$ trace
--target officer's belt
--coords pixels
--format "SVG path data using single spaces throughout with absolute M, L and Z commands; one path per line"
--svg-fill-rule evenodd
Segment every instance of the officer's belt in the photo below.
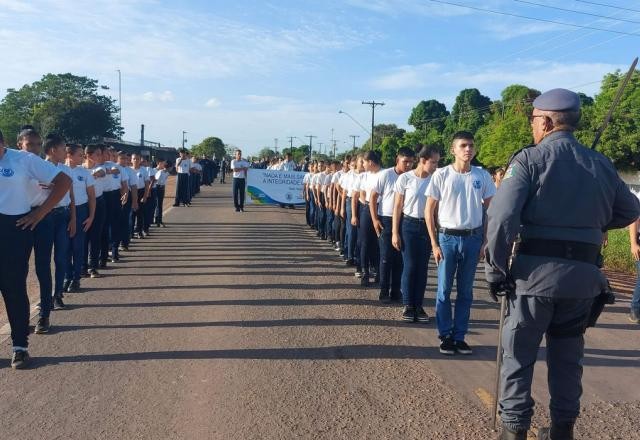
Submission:
M 598 265 L 600 258 L 600 246 L 588 243 L 571 241 L 540 239 L 526 239 L 521 242 L 518 249 L 518 254 L 542 257 L 558 258 L 583 262 L 591 264 Z

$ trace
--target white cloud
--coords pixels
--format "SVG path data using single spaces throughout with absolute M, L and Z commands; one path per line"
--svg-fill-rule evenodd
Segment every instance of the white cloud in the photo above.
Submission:
M 23 1 L 15 0 L 0 0 L 0 12 L 8 11 L 11 12 L 17 12 L 22 13 L 35 11 L 35 7 Z
M 442 66 L 436 63 L 427 63 L 416 65 L 405 65 L 394 68 L 390 72 L 372 80 L 371 85 L 372 87 L 383 90 L 391 90 L 414 89 L 424 87 L 428 82 L 429 77 L 438 71 Z
M 167 90 L 163 92 L 157 92 L 149 91 L 137 96 L 125 96 L 125 100 L 129 102 L 172 102 L 176 99 L 172 91 Z
M 437 4 L 424 0 L 348 0 L 348 4 L 354 7 L 377 13 L 394 16 L 398 16 L 404 14 L 417 14 L 427 16 L 456 16 L 465 15 L 474 12 L 466 8 L 457 7 L 452 5 Z
M 205 104 L 206 107 L 210 108 L 214 108 L 219 107 L 221 103 L 219 99 L 214 97 L 215 98 L 210 98 Z
M 244 95 L 243 98 L 247 103 L 255 105 L 277 105 L 294 104 L 299 101 L 290 98 L 277 96 L 265 95 L 260 95 L 250 94 L 248 95 Z

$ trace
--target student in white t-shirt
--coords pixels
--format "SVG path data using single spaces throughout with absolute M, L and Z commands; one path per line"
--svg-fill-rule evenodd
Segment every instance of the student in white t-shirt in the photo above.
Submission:
M 106 207 L 104 193 L 107 181 L 107 175 L 106 171 L 102 165 L 103 161 L 102 148 L 96 144 L 90 144 L 85 147 L 85 166 L 94 178 L 94 186 L 96 201 L 95 216 L 87 235 L 87 239 L 85 243 L 85 249 L 89 248 L 85 253 L 85 260 L 83 264 L 83 276 L 87 275 L 93 278 L 98 278 L 101 276 L 98 271 L 99 264 L 102 232 L 105 223 L 106 215 Z
M 415 170 L 407 172 L 398 177 L 394 189 L 395 194 L 393 215 L 392 244 L 394 248 L 402 252 L 403 266 L 401 281 L 401 287 L 403 306 L 402 319 L 411 322 L 429 322 L 429 318 L 423 307 L 424 295 L 427 283 L 428 260 L 431 250 L 429 243 L 427 230 L 424 218 L 424 208 L 426 204 L 425 191 L 440 159 L 439 150 L 435 147 L 423 146 L 418 153 L 418 164 Z
M 462 131 L 454 134 L 451 151 L 455 159 L 454 163 L 437 171 L 434 175 L 426 192 L 428 198 L 427 207 L 425 212 L 435 261 L 438 265 L 438 286 L 436 306 L 436 315 L 439 338 L 441 339 L 440 352 L 445 355 L 462 354 L 469 355 L 473 352 L 465 341 L 473 297 L 473 287 L 478 261 L 484 246 L 485 234 L 483 216 L 496 190 L 493 180 L 487 171 L 479 167 L 470 166 L 476 152 L 472 133 Z M 450 296 L 455 278 L 457 293 L 455 304 L 455 315 L 452 311 Z
M 10 325 L 13 354 L 10 366 L 15 369 L 23 369 L 29 365 L 30 357 L 28 353 L 29 317 L 29 301 L 26 286 L 31 250 L 33 246 L 33 230 L 62 199 L 71 186 L 71 180 L 64 172 L 30 152 L 12 150 L 5 147 L 3 135 L 0 131 L 0 240 L 2 247 L 0 254 L 0 292 L 3 297 Z M 51 190 L 47 197 L 37 208 L 32 210 L 28 189 L 32 179 L 51 186 Z M 41 142 L 39 135 L 31 129 L 21 131 L 17 143 L 24 141 L 40 148 Z
M 343 184 L 346 208 L 346 219 L 348 239 L 348 255 L 347 266 L 356 266 L 356 276 L 361 276 L 361 272 L 358 239 L 358 219 L 357 215 L 358 211 L 359 195 L 357 186 L 362 174 L 364 173 L 364 162 L 363 155 L 359 154 L 358 156 L 352 159 L 352 170 L 347 176 Z
M 190 206 L 190 178 L 189 180 L 191 165 L 191 161 L 187 158 L 187 149 L 180 149 L 180 156 L 176 161 L 177 180 L 175 200 L 173 206 L 178 208 L 181 204 L 184 206 Z
M 136 184 L 137 190 L 137 194 L 132 194 L 138 200 L 138 208 L 135 212 L 134 219 L 134 227 L 135 233 L 134 237 L 141 239 L 147 236 L 144 230 L 145 220 L 145 206 L 150 193 L 150 178 L 146 169 L 141 166 L 142 158 L 139 153 L 132 153 L 132 166 L 137 178 Z
M 248 170 L 250 165 L 248 161 L 242 159 L 242 153 L 239 149 L 234 152 L 235 157 L 231 162 L 230 167 L 233 173 L 233 189 L 234 205 L 236 212 L 244 212 L 244 207 L 246 187 L 246 182 Z
M 373 224 L 369 206 L 371 194 L 376 183 L 379 172 L 381 168 L 381 162 L 380 155 L 375 151 L 367 151 L 364 156 L 364 165 L 365 171 L 359 185 L 360 196 L 359 227 L 358 235 L 360 238 L 360 254 L 362 270 L 361 286 L 366 287 L 370 286 L 370 271 L 374 269 L 377 283 L 379 279 L 379 256 L 378 239 Z
M 313 164 L 311 164 L 308 172 L 304 175 L 303 182 L 303 196 L 305 200 L 305 216 L 306 222 L 309 227 L 312 227 L 312 197 L 310 193 L 310 180 L 314 171 L 313 168 Z
M 163 204 L 165 196 L 165 189 L 169 174 L 167 170 L 167 162 L 163 159 L 159 159 L 157 165 L 154 177 L 155 177 L 155 191 L 156 203 L 154 221 L 157 227 L 166 227 L 163 221 Z
M 399 250 L 395 249 L 392 244 L 392 220 L 395 194 L 394 187 L 398 177 L 412 169 L 415 161 L 415 153 L 412 149 L 404 147 L 398 150 L 395 166 L 381 171 L 377 174 L 375 184 L 372 188 L 369 205 L 373 226 L 376 234 L 379 238 L 380 258 L 379 266 L 380 280 L 380 291 L 379 298 L 381 302 L 388 303 L 401 300 L 401 292 L 402 256 Z
M 84 159 L 82 146 L 75 144 L 70 144 L 66 146 L 66 163 L 71 169 L 76 216 L 76 233 L 70 240 L 70 248 L 68 254 L 66 266 L 67 266 L 65 278 L 66 291 L 71 293 L 80 291 L 80 282 L 84 250 L 85 248 L 86 234 L 93 222 L 95 214 L 96 202 L 94 184 L 94 179 L 90 172 L 85 168 L 82 165 Z

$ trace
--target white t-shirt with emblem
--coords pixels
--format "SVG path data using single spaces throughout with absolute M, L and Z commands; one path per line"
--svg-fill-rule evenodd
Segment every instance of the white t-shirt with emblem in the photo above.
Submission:
M 191 167 L 191 160 L 189 159 L 184 159 L 178 158 L 176 162 L 176 165 L 177 173 L 182 174 L 188 174 Z
M 404 202 L 402 211 L 404 215 L 414 218 L 423 219 L 426 203 L 426 197 L 425 193 L 431 179 L 431 175 L 424 178 L 417 176 L 415 170 L 413 170 L 402 174 L 398 177 L 394 186 L 394 192 L 404 196 Z
M 108 192 L 110 191 L 121 190 L 121 183 L 123 179 L 123 172 L 122 167 L 117 164 L 113 162 L 108 161 L 103 163 L 103 167 L 108 171 L 117 170 L 120 172 L 116 174 L 107 174 L 106 179 L 106 184 L 104 190 Z
M 73 182 L 73 188 L 75 205 L 78 206 L 82 205 L 88 202 L 88 197 L 87 188 L 94 186 L 95 180 L 89 171 L 85 168 L 81 166 L 77 166 L 71 169 L 71 175 Z
M 145 167 L 140 167 L 139 169 L 131 168 L 136 176 L 136 181 L 135 179 L 136 185 L 138 190 L 143 189 L 145 189 L 145 185 L 150 179 L 147 171 Z
M 468 173 L 459 173 L 450 165 L 436 170 L 425 193 L 429 197 L 439 201 L 438 206 L 438 222 L 441 227 L 452 229 L 475 229 L 481 227 L 483 222 L 483 201 L 494 196 L 496 192 L 494 183 L 489 173 L 480 167 L 472 167 Z
M 109 177 L 109 175 L 105 175 L 104 177 L 98 177 L 94 176 L 94 186 L 96 198 L 102 196 L 104 192 L 107 185 L 107 180 Z M 101 165 L 97 165 L 94 167 L 87 170 L 92 174 L 92 175 L 97 172 L 101 171 L 106 172 L 104 167 Z
M 3 156 L 0 160 L 0 213 L 6 215 L 20 215 L 27 214 L 31 209 L 31 200 L 27 191 L 32 180 L 46 184 L 50 184 L 61 170 L 52 164 L 31 153 L 14 150 L 6 148 Z
M 231 162 L 231 169 L 234 170 L 233 173 L 233 178 L 241 178 L 245 179 L 247 176 L 247 171 L 244 170 L 240 171 L 236 171 L 236 168 L 249 168 L 250 165 L 249 162 L 242 159 L 238 160 L 234 159 Z
M 382 170 L 376 174 L 376 180 L 373 189 L 378 195 L 377 208 L 378 215 L 386 217 L 391 217 L 393 214 L 395 191 L 394 193 L 394 187 L 397 180 L 400 175 L 396 172 L 394 167 Z

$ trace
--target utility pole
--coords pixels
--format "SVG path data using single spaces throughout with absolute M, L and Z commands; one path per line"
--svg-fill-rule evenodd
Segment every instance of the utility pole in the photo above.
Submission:
M 336 142 L 334 136 L 334 130 L 332 127 L 331 132 L 331 140 L 333 149 L 333 153 L 332 154 L 334 159 L 335 157 L 335 150 Z
M 274 138 L 275 149 L 276 157 L 278 153 L 278 138 Z
M 384 102 L 368 101 L 362 101 L 363 106 L 364 105 L 370 105 L 372 109 L 371 136 L 371 148 L 369 149 L 373 150 L 374 148 L 374 131 L 375 111 L 375 107 L 378 106 L 382 106 L 386 104 Z
M 319 144 L 319 154 L 322 154 L 322 146 L 325 144 L 321 142 L 317 143 Z
M 358 135 L 350 135 L 350 136 L 353 140 L 353 150 L 357 149 L 356 148 L 356 139 L 360 136 Z
M 186 140 L 185 136 L 187 133 L 188 132 L 183 130 L 182 133 L 182 146 L 183 150 L 185 147 L 185 143 L 187 142 L 187 138 Z
M 312 145 L 312 140 L 313 138 L 317 138 L 317 136 L 311 135 L 304 136 L 308 138 L 309 138 L 309 160 L 312 160 L 312 150 L 313 152 Z
M 292 155 L 293 145 L 293 139 L 297 138 L 294 136 L 290 136 L 288 137 L 290 145 L 290 149 L 289 151 Z
M 119 123 L 121 128 L 123 127 L 122 114 L 122 95 L 121 90 L 122 92 L 121 74 L 121 70 L 117 68 L 118 76 L 118 84 L 119 96 L 118 100 L 119 106 L 119 119 L 120 119 Z M 119 138 L 121 141 L 122 137 L 122 130 L 120 130 L 119 133 Z

